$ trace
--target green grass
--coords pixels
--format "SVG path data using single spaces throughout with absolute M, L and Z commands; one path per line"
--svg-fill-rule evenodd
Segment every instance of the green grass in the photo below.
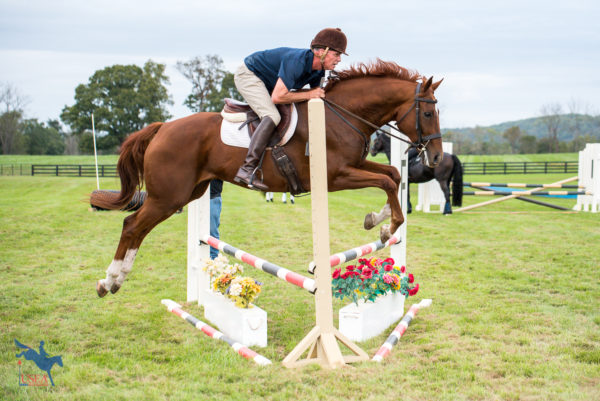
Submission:
M 283 369 L 280 362 L 314 325 L 314 301 L 312 295 L 248 267 L 246 272 L 265 283 L 257 304 L 269 313 L 268 347 L 256 350 L 276 363 L 262 368 L 236 355 L 227 345 L 211 339 L 164 309 L 159 300 L 167 297 L 181 303 L 185 300 L 186 268 L 187 209 L 164 222 L 149 234 L 140 250 L 133 270 L 120 292 L 99 300 L 95 293 L 95 281 L 103 277 L 115 251 L 125 212 L 89 212 L 84 196 L 96 188 L 94 178 L 0 177 L 0 320 L 0 400 L 46 400 L 205 400 L 585 400 L 600 399 L 600 281 L 600 229 L 599 214 L 560 212 L 513 200 L 470 212 L 447 215 L 415 213 L 408 216 L 408 267 L 422 288 L 407 304 L 432 297 L 433 307 L 421 311 L 389 357 L 381 364 L 366 362 L 332 371 L 315 366 L 294 370 Z M 233 245 L 304 274 L 312 252 L 309 197 L 296 198 L 296 204 L 266 203 L 259 194 L 226 184 L 223 192 L 222 238 Z M 335 253 L 376 239 L 376 233 L 362 230 L 362 219 L 367 212 L 380 209 L 386 199 L 381 191 L 368 189 L 329 194 L 331 249 Z M 52 368 L 56 388 L 19 388 L 15 338 L 35 348 L 44 339 L 49 355 L 62 355 L 64 366 Z M 468 176 L 464 180 L 551 182 L 566 176 Z M 392 328 L 376 338 L 359 344 L 368 354 L 373 356 Z M 203 320 L 202 307 L 184 303 L 184 309 Z M 118 188 L 118 179 L 101 179 L 101 188 Z M 23 361 L 24 373 L 40 374 L 31 361 Z M 335 320 L 342 303 L 334 301 Z

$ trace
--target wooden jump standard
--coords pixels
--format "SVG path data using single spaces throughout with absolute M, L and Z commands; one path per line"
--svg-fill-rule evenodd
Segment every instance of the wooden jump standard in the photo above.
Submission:
M 313 245 L 313 259 L 316 263 L 315 279 L 317 288 L 315 298 L 316 325 L 282 362 L 285 367 L 296 367 L 316 362 L 325 367 L 336 368 L 351 362 L 369 360 L 369 355 L 337 330 L 333 323 L 333 315 L 331 277 L 331 272 L 329 264 L 330 252 L 328 202 L 325 115 L 324 104 L 321 99 L 311 99 L 308 103 L 308 115 L 311 195 Z M 343 355 L 339 346 L 338 341 L 350 349 L 355 355 Z M 306 358 L 301 359 L 304 354 Z

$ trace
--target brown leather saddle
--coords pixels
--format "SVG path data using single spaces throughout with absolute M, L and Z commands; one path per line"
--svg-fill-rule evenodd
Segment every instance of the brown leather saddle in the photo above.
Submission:
M 225 104 L 223 110 L 224 113 L 242 113 L 246 114 L 246 120 L 239 128 L 241 131 L 247 124 L 249 135 L 251 138 L 260 122 L 260 119 L 256 113 L 247 104 L 228 98 L 224 99 Z M 291 122 L 293 110 L 293 104 L 278 104 L 276 106 L 281 116 L 281 120 L 271 138 L 268 144 L 268 147 L 272 147 L 276 145 L 281 141 Z
M 285 151 L 283 145 L 279 146 L 288 129 L 293 129 L 290 125 L 293 119 L 293 104 L 281 104 L 276 106 L 281 116 L 281 120 L 270 140 L 267 147 L 271 149 L 271 155 L 276 166 L 279 172 L 287 181 L 288 190 L 291 194 L 296 195 L 306 192 L 302 185 L 295 167 Z M 247 125 L 248 127 L 249 136 L 252 137 L 260 121 L 258 115 L 246 104 L 232 99 L 226 98 L 223 110 L 223 114 L 245 114 L 245 120 L 241 119 L 237 121 L 244 121 L 240 126 L 240 130 Z M 260 171 L 262 164 L 262 157 L 258 168 Z

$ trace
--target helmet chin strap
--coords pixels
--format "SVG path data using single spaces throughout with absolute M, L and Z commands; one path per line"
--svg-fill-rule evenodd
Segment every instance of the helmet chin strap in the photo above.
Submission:
M 329 50 L 329 47 L 326 47 L 325 50 L 320 57 L 321 69 L 324 70 L 325 70 L 324 61 L 327 54 Z

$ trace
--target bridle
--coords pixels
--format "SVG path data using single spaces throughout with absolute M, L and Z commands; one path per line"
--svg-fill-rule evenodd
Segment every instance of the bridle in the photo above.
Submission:
M 412 105 L 400 118 L 396 120 L 397 126 L 414 108 L 416 113 L 416 129 L 418 136 L 417 142 L 408 141 L 389 132 L 384 131 L 378 126 L 353 113 L 341 106 L 325 98 L 323 99 L 328 108 L 355 131 L 362 136 L 365 141 L 366 152 L 368 153 L 370 141 L 370 136 L 366 134 L 359 129 L 341 114 L 336 108 L 348 115 L 355 118 L 373 128 L 377 133 L 381 133 L 407 143 L 409 147 L 414 147 L 419 153 L 419 155 L 425 151 L 430 141 L 434 139 L 441 138 L 441 132 L 423 136 L 420 120 L 420 102 L 436 104 L 437 100 L 419 97 L 420 90 L 422 83 L 418 82 L 416 88 L 414 101 Z M 402 131 L 387 122 L 385 125 L 398 132 L 404 134 Z M 363 152 L 363 158 L 367 155 Z
M 415 143 L 409 143 L 413 146 L 421 153 L 423 152 L 430 141 L 442 137 L 441 132 L 436 133 L 428 135 L 423 138 L 420 122 L 420 102 L 423 102 L 432 104 L 436 104 L 438 100 L 423 98 L 418 96 L 422 83 L 418 81 L 415 93 L 415 97 L 413 105 L 407 111 L 400 119 L 396 120 L 397 125 L 408 115 L 414 107 L 416 114 L 416 129 L 418 136 L 418 141 Z

